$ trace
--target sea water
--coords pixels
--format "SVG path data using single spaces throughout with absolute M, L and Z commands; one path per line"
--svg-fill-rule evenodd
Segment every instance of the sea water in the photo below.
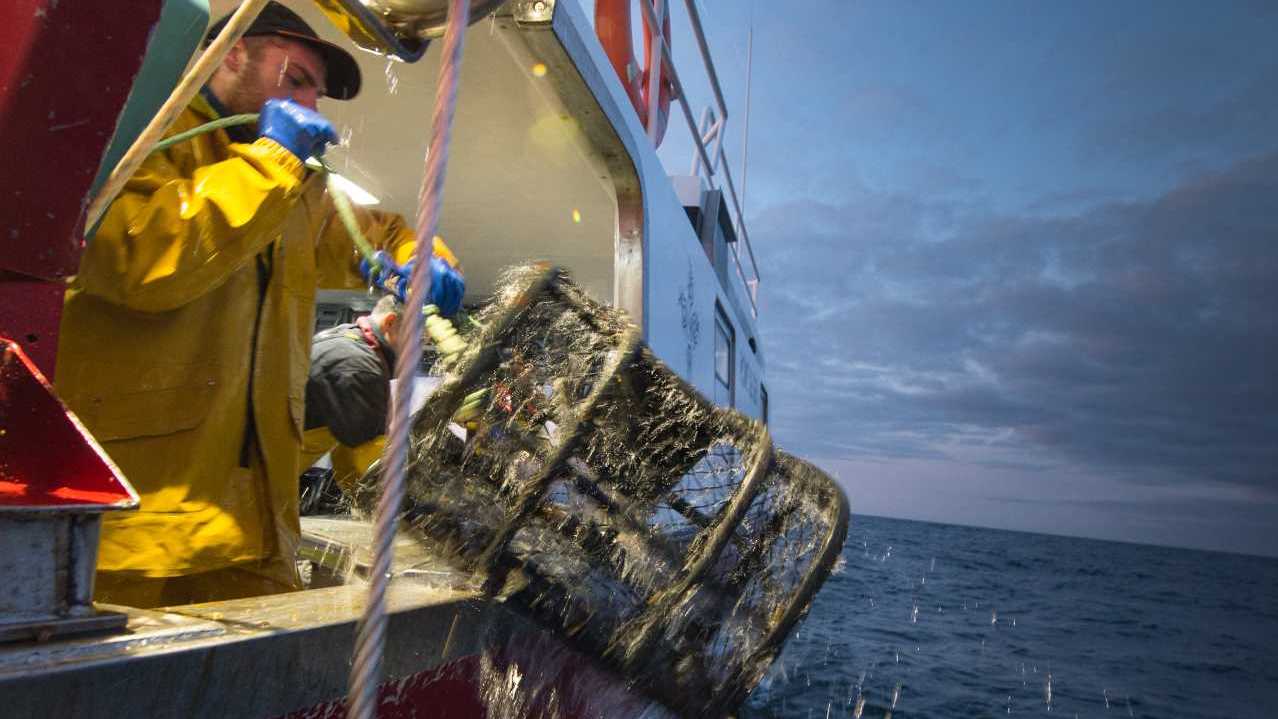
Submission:
M 1278 717 L 1278 559 L 859 516 L 853 517 L 844 551 L 845 567 L 826 582 L 811 611 L 740 715 L 744 718 L 777 717 L 822 718 L 992 717 L 1012 714 L 1057 717 Z

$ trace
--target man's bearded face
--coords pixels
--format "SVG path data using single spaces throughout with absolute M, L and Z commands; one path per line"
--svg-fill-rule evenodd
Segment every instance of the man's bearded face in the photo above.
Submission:
M 325 65 L 319 53 L 304 43 L 280 36 L 245 37 L 243 59 L 234 71 L 234 79 L 225 98 L 218 98 L 234 114 L 259 112 L 267 99 L 290 99 L 312 110 L 316 109 L 318 100 L 325 93 Z

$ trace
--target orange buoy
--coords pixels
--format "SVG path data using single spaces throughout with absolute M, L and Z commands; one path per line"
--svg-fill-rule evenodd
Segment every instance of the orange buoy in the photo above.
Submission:
M 644 63 L 639 67 L 633 51 L 631 25 L 631 0 L 595 0 L 595 21 L 596 33 L 607 55 L 645 128 L 649 127 L 649 80 L 654 69 L 661 61 L 660 57 L 654 57 L 652 30 L 648 22 L 644 21 Z M 668 74 L 663 73 L 660 82 L 654 132 L 650 133 L 658 146 L 661 142 L 667 128 L 670 104 L 674 96 L 674 85 Z M 670 44 L 670 18 L 667 12 L 663 20 L 662 37 L 667 49 Z M 651 0 L 638 0 L 645 3 Z

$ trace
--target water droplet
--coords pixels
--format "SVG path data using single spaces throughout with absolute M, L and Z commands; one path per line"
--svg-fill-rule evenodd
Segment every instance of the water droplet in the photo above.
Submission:
M 388 93 L 392 95 L 397 94 L 399 79 L 394 67 L 395 63 L 393 60 L 388 60 L 384 73 L 387 83 Z

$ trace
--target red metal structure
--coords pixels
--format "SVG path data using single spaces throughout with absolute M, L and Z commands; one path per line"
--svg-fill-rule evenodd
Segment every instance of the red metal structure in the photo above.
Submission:
M 134 506 L 137 500 L 131 489 L 119 480 L 118 471 L 75 418 L 59 401 L 43 375 L 35 367 L 16 343 L 0 335 L 0 455 L 4 460 L 0 467 L 0 508 L 47 509 L 69 510 L 84 508 L 100 511 L 108 508 Z
M 0 196 L 4 202 L 0 263 L 0 334 L 16 339 L 46 375 L 53 372 L 65 278 L 76 271 L 83 240 L 81 218 L 90 187 L 143 58 L 151 31 L 160 14 L 163 0 L 121 0 L 114 2 L 39 0 L 8 0 L 0 5 L 0 146 L 4 147 L 5 169 L 0 175 Z
M 93 439 L 57 398 L 47 381 L 16 344 L 0 336 L 0 574 L 9 584 L 0 595 L 0 642 L 46 640 L 52 637 L 124 627 L 127 617 L 121 613 L 97 610 L 92 601 L 100 516 L 105 511 L 135 507 L 139 499 Z

